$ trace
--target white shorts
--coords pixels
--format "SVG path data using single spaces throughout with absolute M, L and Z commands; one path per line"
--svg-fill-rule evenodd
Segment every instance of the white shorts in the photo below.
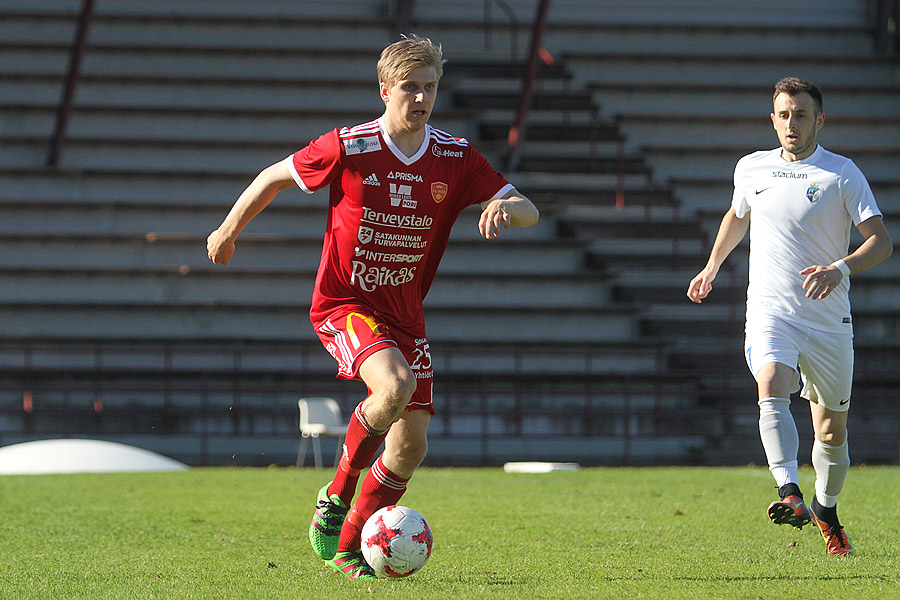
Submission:
M 784 364 L 799 371 L 802 385 L 801 396 L 808 400 L 814 397 L 823 407 L 836 411 L 849 410 L 854 364 L 853 335 L 852 330 L 845 333 L 826 332 L 767 316 L 761 316 L 748 320 L 745 334 L 745 356 L 749 368 L 754 377 L 761 367 L 772 362 Z

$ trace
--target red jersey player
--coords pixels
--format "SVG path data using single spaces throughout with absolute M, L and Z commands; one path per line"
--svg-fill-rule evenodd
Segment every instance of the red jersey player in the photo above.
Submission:
M 329 215 L 322 256 L 314 287 L 310 317 L 319 338 L 339 364 L 338 377 L 364 381 L 370 394 L 352 413 L 335 478 L 320 490 L 309 539 L 316 553 L 336 571 L 352 579 L 375 577 L 360 551 L 360 531 L 367 518 L 381 507 L 397 503 L 427 450 L 426 430 L 432 413 L 432 365 L 421 304 L 432 282 L 455 220 L 465 207 L 479 203 L 483 209 L 478 226 L 482 237 L 494 239 L 502 228 L 531 226 L 538 221 L 538 210 L 462 138 L 455 138 L 428 125 L 444 63 L 440 48 L 427 39 L 412 36 L 385 47 L 376 67 L 385 113 L 375 121 L 326 133 L 295 154 L 263 170 L 241 195 L 219 228 L 208 237 L 208 255 L 215 264 L 228 264 L 239 231 L 281 191 L 295 185 L 309 193 L 329 185 Z M 358 498 L 353 502 L 361 470 L 370 465 L 383 441 L 385 449 L 364 478 Z

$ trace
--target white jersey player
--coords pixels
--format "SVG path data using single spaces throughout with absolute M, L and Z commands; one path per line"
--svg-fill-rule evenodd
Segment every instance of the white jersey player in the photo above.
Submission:
M 815 85 L 792 77 L 776 83 L 771 118 L 782 147 L 747 155 L 735 166 L 733 203 L 723 219 L 706 266 L 690 283 L 687 296 L 698 304 L 712 291 L 712 284 L 724 260 L 750 229 L 750 257 L 746 322 L 745 357 L 758 386 L 761 440 L 781 499 L 770 504 L 767 512 L 772 522 L 800 527 L 812 521 L 820 528 L 830 555 L 854 554 L 852 543 L 837 519 L 836 504 L 850 464 L 846 430 L 853 370 L 853 334 L 849 300 L 850 274 L 866 270 L 890 256 L 893 246 L 866 178 L 851 160 L 823 149 L 816 140 L 825 119 L 821 92 Z M 816 472 L 816 493 L 808 509 L 799 487 L 797 460 L 799 437 L 790 409 L 790 397 L 802 384 L 801 396 L 809 401 L 815 438 L 811 459 Z M 866 239 L 856 251 L 848 253 L 851 223 Z

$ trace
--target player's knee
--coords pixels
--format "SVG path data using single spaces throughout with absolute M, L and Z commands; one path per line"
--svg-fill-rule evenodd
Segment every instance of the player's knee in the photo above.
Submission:
M 761 399 L 770 397 L 787 398 L 797 387 L 797 379 L 796 372 L 791 369 L 779 366 L 774 363 L 770 363 L 760 369 L 755 375 L 758 386 L 759 396 Z
M 385 409 L 397 416 L 406 408 L 416 389 L 416 380 L 414 374 L 409 370 L 401 371 L 386 379 L 379 390 L 372 390 L 380 399 Z
M 390 386 L 389 391 L 392 401 L 405 407 L 412 397 L 416 390 L 417 384 L 415 376 L 409 369 L 399 372 L 393 379 Z
M 816 433 L 816 438 L 821 442 L 827 445 L 834 446 L 841 446 L 846 439 L 847 435 L 846 429 L 827 426 Z

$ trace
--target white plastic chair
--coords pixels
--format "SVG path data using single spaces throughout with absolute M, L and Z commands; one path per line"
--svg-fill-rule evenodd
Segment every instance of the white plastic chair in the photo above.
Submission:
M 312 438 L 313 451 L 315 468 L 322 468 L 321 443 L 319 438 L 323 436 L 338 438 L 337 449 L 335 454 L 334 465 L 339 461 L 347 426 L 342 420 L 339 404 L 333 399 L 325 397 L 310 397 L 299 399 L 298 404 L 300 416 L 299 423 L 301 438 L 297 459 L 296 468 L 304 467 L 308 439 Z

